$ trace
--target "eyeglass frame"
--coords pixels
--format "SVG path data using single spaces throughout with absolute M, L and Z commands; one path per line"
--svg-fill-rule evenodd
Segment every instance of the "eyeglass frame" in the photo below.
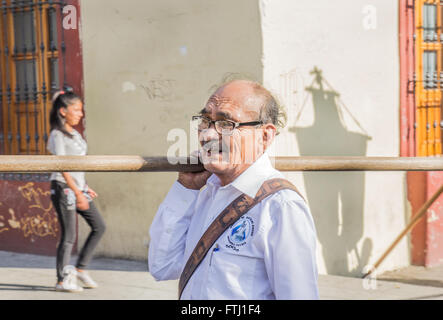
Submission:
M 225 121 L 226 121 L 233 124 L 234 126 L 230 132 L 227 134 L 231 136 L 235 129 L 241 126 L 253 126 L 262 125 L 265 123 L 262 121 L 240 122 L 236 122 L 232 120 L 227 119 L 219 120 L 212 120 L 202 115 L 194 115 L 196 116 L 192 116 L 192 121 L 200 119 L 204 119 L 208 121 L 209 123 L 208 129 L 210 128 L 213 123 L 214 127 L 217 133 L 222 134 L 224 133 L 218 131 L 217 129 L 216 122 Z M 201 130 L 205 130 L 207 129 L 203 129 Z

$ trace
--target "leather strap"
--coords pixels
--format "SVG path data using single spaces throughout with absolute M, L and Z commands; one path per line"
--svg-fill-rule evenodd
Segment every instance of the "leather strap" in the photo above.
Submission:
M 301 195 L 295 186 L 287 180 L 279 178 L 275 178 L 266 181 L 262 184 L 254 199 L 245 194 L 240 195 L 223 210 L 211 224 L 201 238 L 190 256 L 180 277 L 179 284 L 179 297 L 180 299 L 184 289 L 190 278 L 212 246 L 223 233 L 242 216 L 248 212 L 253 207 L 265 198 L 283 189 L 289 189 L 294 191 Z

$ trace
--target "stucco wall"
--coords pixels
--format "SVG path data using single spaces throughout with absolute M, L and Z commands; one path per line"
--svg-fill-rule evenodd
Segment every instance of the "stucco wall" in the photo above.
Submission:
M 90 0 L 82 2 L 82 36 L 84 63 L 86 132 L 90 154 L 125 154 L 151 156 L 164 156 L 173 142 L 167 142 L 167 136 L 171 129 L 180 128 L 189 131 L 190 116 L 201 110 L 210 94 L 210 88 L 221 81 L 225 74 L 234 72 L 247 74 L 261 82 L 262 78 L 261 54 L 262 48 L 259 8 L 257 0 L 229 1 L 186 0 L 148 0 Z M 107 223 L 107 231 L 97 250 L 99 255 L 145 259 L 147 252 L 148 230 L 157 208 L 177 175 L 173 173 L 87 173 L 88 183 L 100 194 L 96 202 Z M 80 244 L 84 242 L 87 226 L 80 220 Z
M 277 1 L 261 0 L 260 5 L 262 15 L 264 83 L 278 94 L 288 113 L 288 126 L 276 140 L 275 151 L 278 155 L 348 156 L 399 156 L 399 89 L 398 14 L 397 1 L 373 0 L 338 0 L 334 1 L 320 0 Z M 405 199 L 405 174 L 401 172 L 368 172 L 318 173 L 293 173 L 287 174 L 306 194 L 315 220 L 319 241 L 318 260 L 320 273 L 351 275 L 360 275 L 366 265 L 374 264 L 404 227 L 409 214 Z M 379 272 L 409 264 L 408 240 L 404 239 L 380 266 Z

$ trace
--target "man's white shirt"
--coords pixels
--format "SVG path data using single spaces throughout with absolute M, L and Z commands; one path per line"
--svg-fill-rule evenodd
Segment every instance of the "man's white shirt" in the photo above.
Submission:
M 195 271 L 184 290 L 181 299 L 310 299 L 318 299 L 316 252 L 316 233 L 314 223 L 308 207 L 302 197 L 294 191 L 285 189 L 267 197 L 249 211 L 222 234 Z M 243 193 L 254 197 L 264 181 L 274 178 L 285 178 L 280 172 L 274 169 L 266 152 L 230 184 L 221 187 L 219 178 L 213 174 L 201 190 L 187 189 L 176 180 L 159 208 L 150 229 L 150 240 L 148 260 L 150 273 L 157 280 L 169 280 L 178 279 L 189 257 L 203 234 L 222 210 Z

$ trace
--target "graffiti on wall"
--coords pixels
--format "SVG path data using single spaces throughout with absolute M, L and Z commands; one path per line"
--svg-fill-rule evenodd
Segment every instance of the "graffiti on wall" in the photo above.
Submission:
M 23 186 L 18 188 L 22 196 L 28 203 L 28 208 L 30 209 L 35 208 L 36 212 L 37 213 L 26 215 L 20 219 L 21 225 L 21 229 L 23 232 L 25 237 L 32 235 L 43 237 L 49 236 L 56 237 L 57 228 L 58 228 L 57 218 L 51 215 L 52 206 L 52 202 L 50 202 L 45 206 L 42 200 L 42 197 L 50 197 L 50 191 L 44 191 L 40 188 L 35 188 L 34 183 L 30 182 Z
M 175 99 L 175 93 L 176 81 L 171 79 L 158 79 L 149 80 L 147 84 L 141 85 L 141 87 L 145 92 L 147 96 L 150 100 L 158 100 L 169 101 Z
M 0 181 L 0 250 L 8 250 L 34 253 L 52 254 L 56 245 L 60 231 L 59 223 L 50 198 L 50 188 L 48 183 L 9 181 Z
M 4 218 L 1 214 L 0 217 L 0 233 L 4 232 L 5 231 L 9 230 L 9 228 L 5 226 Z M 1 201 L 0 203 L 0 208 L 3 205 Z

